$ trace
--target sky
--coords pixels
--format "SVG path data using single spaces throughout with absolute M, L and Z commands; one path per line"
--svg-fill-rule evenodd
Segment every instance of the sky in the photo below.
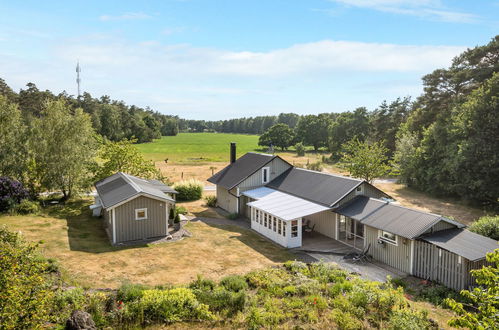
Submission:
M 77 94 L 75 66 L 79 60 L 81 68 L 82 90 L 98 97 L 105 95 L 132 104 L 189 119 L 214 120 L 291 112 L 302 114 L 349 111 L 363 105 L 371 110 L 383 102 L 406 96 L 417 97 L 424 90 L 420 78 L 436 69 L 449 66 L 454 56 L 469 48 L 488 43 L 499 31 L 499 0 L 482 1 L 414 0 L 247 0 L 79 1 L 0 1 L 0 76 L 17 91 L 29 82 L 35 83 L 39 89 Z

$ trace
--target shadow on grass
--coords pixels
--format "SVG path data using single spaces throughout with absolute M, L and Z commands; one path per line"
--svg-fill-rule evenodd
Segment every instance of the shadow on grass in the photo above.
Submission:
M 284 248 L 252 231 L 251 229 L 246 228 L 247 224 L 241 223 L 246 220 L 240 219 L 235 220 L 223 219 L 196 218 L 190 221 L 196 222 L 197 221 L 202 222 L 211 227 L 230 232 L 240 234 L 230 236 L 231 239 L 236 239 L 272 261 L 279 263 L 296 259 L 296 257 Z
M 47 208 L 47 212 L 49 216 L 62 219 L 66 221 L 68 230 L 67 232 L 70 250 L 75 251 L 79 251 L 91 253 L 102 253 L 134 248 L 146 247 L 148 245 L 121 246 L 117 247 L 111 245 L 103 225 L 103 219 L 99 217 L 93 217 L 89 206 L 92 201 L 84 199 L 82 200 L 69 201 L 63 204 L 54 205 Z

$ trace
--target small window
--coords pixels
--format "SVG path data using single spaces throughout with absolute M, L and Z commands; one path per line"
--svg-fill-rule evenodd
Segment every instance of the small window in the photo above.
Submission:
M 287 222 L 283 221 L 282 222 L 282 234 L 285 238 L 286 236 L 286 230 Z
M 298 237 L 298 220 L 293 220 L 291 223 L 291 237 Z
M 264 227 L 268 227 L 267 224 L 267 215 L 268 214 L 264 213 Z
M 384 231 L 379 231 L 379 238 L 389 243 L 397 245 L 397 236 L 394 234 L 390 232 Z
M 276 232 L 277 230 L 277 220 L 274 216 L 273 218 L 273 231 Z
M 278 231 L 279 236 L 282 232 L 282 228 L 281 228 L 282 226 L 282 222 L 279 218 L 277 221 Z
M 269 167 L 266 167 L 262 168 L 262 183 L 268 183 L 269 181 Z
M 147 219 L 147 208 L 144 208 L 140 209 L 135 209 L 135 220 L 143 220 Z

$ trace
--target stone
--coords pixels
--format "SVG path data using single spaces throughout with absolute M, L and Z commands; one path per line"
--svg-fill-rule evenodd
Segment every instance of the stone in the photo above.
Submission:
M 66 329 L 69 330 L 92 330 L 97 329 L 92 317 L 89 313 L 83 311 L 75 310 L 71 315 L 69 319 L 67 320 L 66 325 Z

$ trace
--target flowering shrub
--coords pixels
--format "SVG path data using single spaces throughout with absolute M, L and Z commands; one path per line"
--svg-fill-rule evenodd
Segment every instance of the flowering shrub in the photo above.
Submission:
M 27 190 L 23 186 L 20 182 L 4 176 L 0 177 L 0 212 L 5 212 L 11 209 L 17 204 L 21 202 L 21 200 L 29 198 L 29 194 Z

